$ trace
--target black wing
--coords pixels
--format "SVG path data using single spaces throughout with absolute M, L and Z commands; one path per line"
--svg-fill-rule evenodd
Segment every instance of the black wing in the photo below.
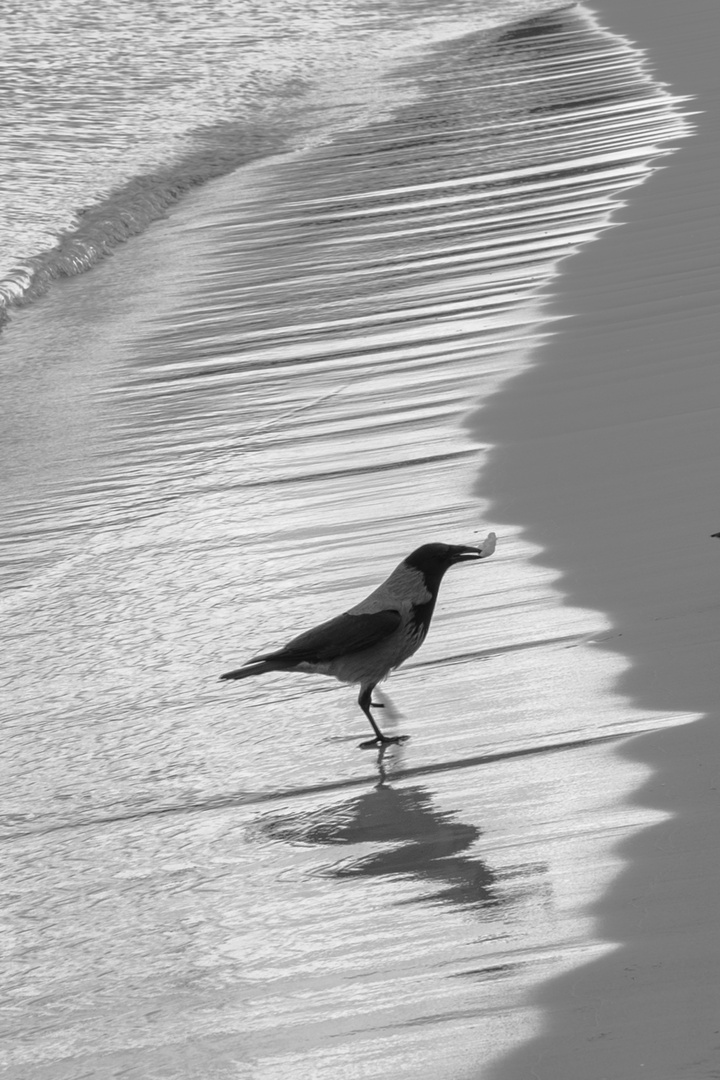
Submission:
M 292 639 L 283 649 L 256 657 L 255 660 L 282 659 L 297 663 L 304 661 L 314 663 L 328 661 L 349 653 L 363 651 L 381 642 L 397 630 L 401 621 L 401 613 L 393 608 L 366 614 L 342 614 Z

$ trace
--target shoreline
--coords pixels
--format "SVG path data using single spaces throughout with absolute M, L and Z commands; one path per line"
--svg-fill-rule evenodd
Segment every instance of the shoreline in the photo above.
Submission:
M 663 820 L 639 827 L 615 850 L 626 865 L 591 910 L 598 937 L 616 946 L 596 960 L 542 983 L 529 1000 L 542 1011 L 543 1031 L 481 1073 L 493 1080 L 610 1080 L 704 1078 L 720 1067 L 716 1020 L 720 1001 L 717 947 L 716 786 L 714 762 L 720 755 L 717 662 L 720 627 L 717 569 L 720 551 L 710 536 L 720 525 L 716 472 L 720 458 L 718 341 L 720 317 L 716 309 L 718 226 L 712 180 L 717 168 L 720 118 L 713 47 L 720 13 L 706 0 L 672 11 L 605 0 L 592 6 L 602 24 L 646 50 L 653 74 L 677 95 L 695 95 L 689 107 L 696 130 L 613 218 L 617 224 L 565 264 L 549 307 L 555 336 L 535 353 L 535 364 L 504 386 L 473 418 L 476 437 L 496 445 L 479 483 L 499 529 L 510 522 L 543 550 L 536 561 L 557 571 L 566 604 L 605 612 L 614 629 L 600 646 L 631 662 L 614 689 L 633 707 L 664 714 L 675 726 L 628 740 L 617 755 L 653 771 L 632 800 L 640 818 L 651 807 Z
M 333 145 L 253 167 L 221 181 L 97 269 L 90 290 L 77 278 L 9 330 L 16 347 L 31 324 L 46 324 L 74 364 L 100 356 L 112 486 L 106 502 L 101 478 L 80 491 L 79 549 L 12 613 L 19 721 L 5 757 L 24 780 L 11 805 L 47 833 L 14 837 L 24 891 L 18 913 L 41 910 L 46 894 L 70 896 L 38 926 L 58 943 L 47 956 L 66 1025 L 35 1037 L 30 1058 L 17 1062 L 24 1078 L 82 1070 L 175 1068 L 188 1076 L 249 1065 L 265 1080 L 289 1074 L 360 1077 L 451 1076 L 539 1030 L 527 989 L 581 957 L 608 955 L 580 904 L 610 879 L 608 848 L 639 824 L 621 800 L 647 771 L 622 762 L 606 783 L 616 739 L 664 723 L 606 692 L 622 663 L 595 650 L 610 631 L 604 614 L 563 606 L 553 572 L 530 565 L 531 545 L 508 528 L 493 559 L 476 575 L 448 575 L 428 646 L 392 680 L 385 718 L 413 740 L 375 762 L 355 749 L 368 727 L 347 689 L 324 681 L 251 680 L 234 694 L 216 676 L 233 663 L 353 604 L 421 540 L 484 535 L 495 522 L 471 490 L 480 450 L 462 426 L 473 393 L 497 386 L 547 328 L 536 288 L 546 271 L 555 280 L 556 253 L 592 240 L 622 204 L 610 193 L 634 160 L 644 180 L 659 124 L 626 113 L 657 96 L 638 76 L 636 52 L 597 38 L 588 20 L 565 15 L 516 29 L 496 42 L 467 39 L 423 65 L 423 100 Z M 104 905 L 83 886 L 99 866 L 109 883 Z M 45 994 L 25 1012 L 34 1030 L 48 1011 Z M 81 928 L 84 971 L 66 967 Z M 98 489 L 102 529 L 84 533 Z M 111 947 L 120 962 L 108 979 L 98 961 Z M 61 855 L 41 876 L 35 870 L 56 841 Z M 142 905 L 144 936 L 139 935 L 126 905 Z M 482 185 L 502 163 L 511 167 L 502 184 Z M 34 666 L 39 655 L 46 672 L 39 695 Z M 156 1042 L 137 1044 L 149 1022 Z M 487 153 L 476 120 L 486 118 Z

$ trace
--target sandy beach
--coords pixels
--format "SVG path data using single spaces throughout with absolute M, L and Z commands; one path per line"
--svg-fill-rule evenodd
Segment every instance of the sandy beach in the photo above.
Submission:
M 581 7 L 472 22 L 404 49 L 402 65 L 369 64 L 364 87 L 345 77 L 354 122 L 320 94 L 308 106 L 305 129 L 328 123 L 326 134 L 212 181 L 86 274 L 55 284 L 41 301 L 14 313 L 1 338 L 19 416 L 6 507 L 3 651 L 9 672 L 0 818 L 8 944 L 6 1039 L 0 1069 L 11 1080 L 287 1080 L 708 1080 L 720 1072 L 716 803 L 718 559 L 717 420 L 717 9 L 707 0 L 670 11 L 607 0 L 593 14 Z M 385 687 L 384 727 L 411 740 L 382 754 L 357 749 L 369 730 L 350 687 L 281 674 L 228 686 L 217 675 L 358 601 L 421 541 L 475 542 L 493 528 L 499 535 L 493 559 L 448 573 L 427 644 Z M 384 27 L 362 7 L 355 13 L 357 51 Z M 382 12 L 401 40 L 409 19 L 402 5 Z
M 617 751 L 618 760 L 641 763 L 653 771 L 631 801 L 664 817 L 617 847 L 624 868 L 590 908 L 601 937 L 614 947 L 605 956 L 542 985 L 533 997 L 546 1018 L 540 1035 L 491 1069 L 492 1080 L 681 1080 L 708 1080 L 720 1071 L 720 915 L 717 848 L 719 724 L 718 651 L 720 640 L 717 531 L 719 516 L 720 404 L 717 175 L 720 122 L 716 51 L 720 22 L 717 6 L 703 1 L 682 6 L 606 2 L 595 5 L 604 23 L 643 45 L 657 74 L 679 94 L 697 95 L 697 135 L 632 197 L 615 219 L 624 223 L 565 263 L 553 310 L 571 316 L 536 356 L 537 365 L 510 383 L 474 419 L 475 430 L 499 445 L 482 476 L 482 488 L 499 520 L 518 523 L 544 548 L 539 562 L 561 571 L 560 586 L 571 604 L 607 613 L 613 629 L 601 647 L 626 657 L 630 664 L 616 688 L 636 706 L 666 714 L 696 714 L 693 723 L 630 740 Z

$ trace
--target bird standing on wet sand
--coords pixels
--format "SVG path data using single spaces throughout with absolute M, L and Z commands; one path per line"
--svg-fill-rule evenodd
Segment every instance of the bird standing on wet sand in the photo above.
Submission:
M 371 712 L 371 707 L 379 707 L 372 700 L 372 693 L 376 685 L 417 651 L 427 635 L 442 579 L 446 571 L 456 563 L 483 560 L 495 551 L 496 534 L 491 532 L 479 547 L 430 543 L 418 548 L 402 561 L 386 580 L 367 597 L 346 612 L 296 637 L 281 649 L 254 657 L 241 667 L 220 676 L 223 680 L 240 679 L 275 671 L 295 671 L 328 675 L 344 683 L 361 685 L 358 703 L 374 730 L 376 738 L 360 745 L 368 747 L 401 742 L 406 736 L 388 737 L 381 732 Z

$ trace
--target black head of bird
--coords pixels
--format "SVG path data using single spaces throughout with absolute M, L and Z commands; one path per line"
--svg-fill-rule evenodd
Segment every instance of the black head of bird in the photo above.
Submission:
M 404 560 L 404 564 L 417 569 L 423 574 L 428 585 L 433 584 L 438 587 L 446 571 L 452 566 L 460 562 L 471 561 L 477 561 L 488 556 L 491 552 L 480 547 L 474 547 L 462 545 L 450 545 L 442 543 L 428 543 L 416 549 Z
M 374 730 L 375 738 L 362 746 L 376 746 L 401 741 L 405 738 L 384 736 L 372 715 L 372 692 L 377 684 L 418 650 L 429 628 L 443 576 L 450 567 L 461 562 L 476 562 L 488 558 L 495 549 L 496 534 L 491 533 L 479 546 L 430 543 L 417 548 L 399 564 L 386 580 L 364 599 L 344 613 L 295 637 L 281 649 L 255 656 L 241 667 L 221 675 L 221 679 L 239 679 L 274 671 L 296 671 L 329 675 L 345 683 L 361 685 L 358 703 Z

